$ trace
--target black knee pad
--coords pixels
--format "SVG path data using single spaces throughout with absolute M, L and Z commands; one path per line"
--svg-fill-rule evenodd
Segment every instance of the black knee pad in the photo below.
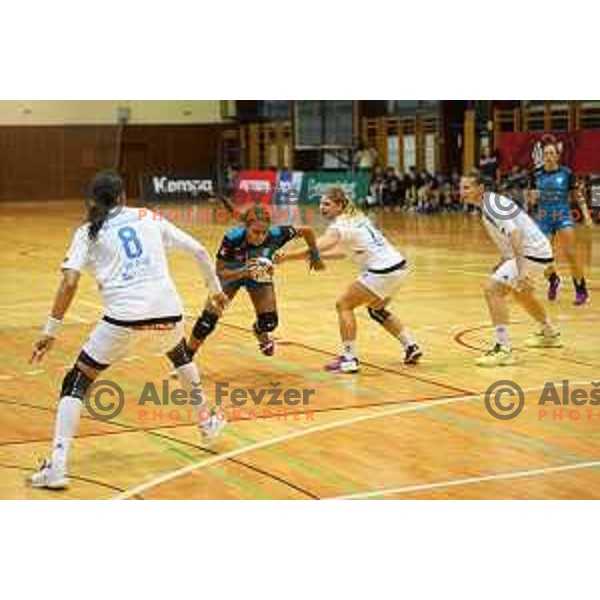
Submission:
M 258 314 L 257 321 L 254 325 L 254 329 L 257 334 L 268 333 L 274 331 L 278 325 L 278 316 L 277 312 L 271 311 L 273 312 L 266 312 Z
M 83 400 L 85 396 L 86 391 L 93 381 L 93 380 L 86 375 L 75 365 L 66 375 L 63 380 L 61 391 L 61 397 L 70 396 Z
M 193 353 L 188 347 L 184 338 L 183 337 L 180 341 L 173 349 L 166 353 L 168 358 L 169 358 L 175 368 L 181 367 L 191 362 L 193 358 Z
M 97 371 L 102 371 L 108 368 L 109 364 L 100 363 L 93 358 L 82 349 L 77 359 L 77 362 L 80 362 L 85 365 L 90 367 Z
M 194 337 L 199 340 L 203 340 L 207 338 L 214 329 L 219 318 L 218 315 L 207 310 L 204 310 L 196 322 L 192 331 Z
M 368 310 L 369 315 L 372 319 L 378 323 L 383 325 L 386 320 L 391 316 L 391 313 L 384 308 L 378 309 L 374 309 L 369 307 Z

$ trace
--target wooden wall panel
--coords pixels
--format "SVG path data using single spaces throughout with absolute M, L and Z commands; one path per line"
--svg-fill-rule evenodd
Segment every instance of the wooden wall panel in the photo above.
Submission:
M 88 182 L 96 170 L 113 166 L 116 158 L 117 127 L 110 125 L 86 126 L 0 126 L 0 200 L 75 198 L 82 195 Z M 231 125 L 206 124 L 202 125 L 129 125 L 123 130 L 121 156 L 121 169 L 126 177 L 128 195 L 136 197 L 139 192 L 139 175 L 145 172 L 189 171 L 214 172 L 219 167 L 221 134 L 225 127 L 231 129 Z

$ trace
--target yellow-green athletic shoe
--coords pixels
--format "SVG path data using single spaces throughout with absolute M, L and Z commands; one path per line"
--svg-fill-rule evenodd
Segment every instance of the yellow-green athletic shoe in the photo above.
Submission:
M 529 348 L 559 348 L 563 346 L 560 332 L 557 332 L 547 335 L 542 332 L 534 334 L 525 340 L 525 346 Z

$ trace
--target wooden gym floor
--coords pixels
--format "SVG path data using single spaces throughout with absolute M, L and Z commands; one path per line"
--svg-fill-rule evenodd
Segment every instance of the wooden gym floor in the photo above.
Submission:
M 362 372 L 355 376 L 333 376 L 324 372 L 322 366 L 339 348 L 334 300 L 354 274 L 350 263 L 330 263 L 324 274 L 309 274 L 302 263 L 284 264 L 277 272 L 281 342 L 273 359 L 260 356 L 250 329 L 253 319 L 250 302 L 241 292 L 198 358 L 208 396 L 214 396 L 215 381 L 228 381 L 230 388 L 270 388 L 273 381 L 282 387 L 315 389 L 309 406 L 296 409 L 296 414 L 260 419 L 236 418 L 211 450 L 202 449 L 195 427 L 185 419 L 156 415 L 151 420 L 141 419 L 137 401 L 146 380 L 160 385 L 170 369 L 166 359 L 136 347 L 129 359 L 106 372 L 126 391 L 126 409 L 112 422 L 102 422 L 85 415 L 71 454 L 71 487 L 63 493 L 28 489 L 22 480 L 49 451 L 56 403 L 63 375 L 102 312 L 92 276 L 85 277 L 57 344 L 39 368 L 28 365 L 29 352 L 50 307 L 63 258 L 73 230 L 83 215 L 80 202 L 6 203 L 1 206 L 0 407 L 0 497 L 40 499 L 91 498 L 289 499 L 332 498 L 600 498 L 600 409 L 583 406 L 577 416 L 566 406 L 561 417 L 541 416 L 537 402 L 545 382 L 567 379 L 588 391 L 600 375 L 600 348 L 597 325 L 600 313 L 599 231 L 579 231 L 580 249 L 589 265 L 593 304 L 579 309 L 572 306 L 572 287 L 567 277 L 559 302 L 549 308 L 563 331 L 564 349 L 525 350 L 522 344 L 532 325 L 526 315 L 512 303 L 511 319 L 518 366 L 484 370 L 474 367 L 473 360 L 489 343 L 492 332 L 480 289 L 497 257 L 477 216 L 457 215 L 418 217 L 383 212 L 375 220 L 415 265 L 415 271 L 391 306 L 411 327 L 426 354 L 418 367 L 404 367 L 398 344 L 361 311 L 358 317 Z M 525 410 L 514 420 L 497 421 L 486 410 L 482 395 L 491 383 L 502 378 L 516 381 L 526 392 Z M 195 264 L 184 255 L 172 257 L 172 273 L 189 312 L 188 327 L 204 302 L 204 290 Z M 214 252 L 226 225 L 183 225 Z

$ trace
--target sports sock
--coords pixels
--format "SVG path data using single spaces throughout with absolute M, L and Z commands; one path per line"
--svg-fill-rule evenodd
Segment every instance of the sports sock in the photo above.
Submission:
M 409 346 L 416 345 L 416 342 L 409 332 L 405 328 L 399 333 L 398 337 L 405 351 Z
M 57 410 L 51 462 L 54 467 L 61 469 L 66 469 L 69 447 L 78 427 L 83 402 L 79 399 L 71 396 L 63 396 L 59 402 Z
M 549 337 L 554 336 L 557 332 L 556 328 L 551 322 L 549 317 L 546 317 L 542 329 L 542 334 Z
M 355 341 L 344 341 L 342 344 L 342 356 L 347 359 L 352 359 L 356 358 L 355 347 L 356 346 Z
M 193 361 L 182 366 L 176 368 L 176 372 L 182 389 L 186 391 L 188 394 L 195 388 L 202 389 L 200 375 L 197 367 Z M 205 412 L 209 407 L 209 406 L 203 393 L 203 401 L 199 404 L 194 403 L 192 406 L 194 413 L 195 422 L 208 418 Z
M 510 349 L 511 347 L 511 341 L 509 333 L 506 325 L 500 324 L 495 327 L 496 335 L 496 341 L 502 345 Z

